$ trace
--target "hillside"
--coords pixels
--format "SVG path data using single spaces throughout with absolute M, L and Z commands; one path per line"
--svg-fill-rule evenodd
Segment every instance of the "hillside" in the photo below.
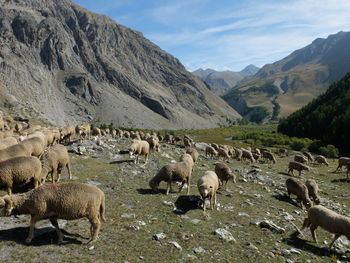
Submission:
M 350 141 L 348 137 L 349 133 L 348 129 L 350 126 L 350 72 L 343 79 L 331 85 L 325 93 L 315 99 L 304 107 L 292 114 L 287 118 L 281 121 L 277 130 L 290 136 L 302 137 L 306 137 L 320 140 L 323 145 L 332 144 L 339 148 L 340 152 L 344 155 L 350 155 Z
M 57 125 L 62 125 L 68 122 L 72 124 L 83 121 L 95 123 L 113 123 L 117 126 L 160 129 L 165 128 L 177 129 L 181 128 L 214 127 L 240 117 L 237 113 L 222 100 L 208 90 L 205 84 L 186 70 L 178 60 L 145 38 L 138 32 L 116 23 L 108 17 L 92 13 L 67 0 L 58 1 L 34 0 L 0 0 L 0 107 L 27 117 L 36 117 Z
M 198 69 L 192 72 L 195 75 L 199 77 L 209 86 L 211 91 L 220 96 L 225 95 L 230 89 L 236 85 L 246 77 L 254 75 L 259 69 L 259 68 L 253 65 L 249 65 L 239 72 L 229 71 L 230 70 L 224 71 L 216 71 L 212 69 Z
M 309 45 L 301 49 L 295 51 L 288 56 L 272 64 L 268 64 L 261 68 L 252 78 L 242 80 L 232 91 L 233 94 L 246 93 L 238 100 L 233 96 L 228 95 L 225 99 L 233 108 L 238 109 L 242 103 L 242 98 L 249 108 L 262 107 L 267 109 L 269 117 L 274 116 L 278 113 L 278 117 L 285 117 L 305 105 L 313 99 L 327 90 L 328 86 L 333 82 L 344 76 L 350 69 L 350 32 L 340 32 L 324 39 L 320 38 L 316 39 Z M 279 89 L 279 94 L 269 94 L 263 91 L 257 92 L 256 88 L 260 88 L 266 86 L 272 85 Z M 278 104 L 279 112 L 274 111 Z M 247 92 L 250 88 L 254 88 L 252 92 Z

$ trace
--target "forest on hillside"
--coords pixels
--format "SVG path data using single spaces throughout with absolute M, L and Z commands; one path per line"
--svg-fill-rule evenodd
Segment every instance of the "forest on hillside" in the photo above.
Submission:
M 278 127 L 278 131 L 289 136 L 302 137 L 306 137 L 318 140 L 318 147 L 325 147 L 328 145 L 333 145 L 337 147 L 342 155 L 350 155 L 350 100 L 350 73 L 347 73 L 345 77 L 331 85 L 327 91 L 302 108 L 281 121 Z

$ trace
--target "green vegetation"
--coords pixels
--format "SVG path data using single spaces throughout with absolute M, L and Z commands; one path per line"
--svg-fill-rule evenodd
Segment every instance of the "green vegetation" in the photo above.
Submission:
M 326 152 L 331 155 L 333 154 L 337 155 L 337 151 L 333 147 L 337 147 L 342 155 L 350 155 L 350 141 L 349 137 L 350 117 L 350 72 L 343 79 L 331 85 L 327 91 L 322 95 L 315 99 L 307 105 L 294 113 L 287 118 L 281 121 L 278 127 L 278 131 L 290 136 L 302 137 L 306 137 L 323 141 L 318 146 L 319 152 Z

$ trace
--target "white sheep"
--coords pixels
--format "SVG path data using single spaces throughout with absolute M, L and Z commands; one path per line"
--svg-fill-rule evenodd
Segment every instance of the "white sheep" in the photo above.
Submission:
M 192 158 L 195 164 L 198 160 L 199 156 L 199 155 L 198 151 L 194 148 L 190 148 L 186 150 L 186 153 L 191 155 Z
M 55 184 L 43 185 L 24 194 L 17 194 L 0 198 L 0 216 L 6 216 L 27 214 L 31 215 L 29 234 L 25 243 L 30 243 L 34 236 L 34 229 L 37 221 L 45 219 L 49 219 L 52 224 L 56 229 L 58 237 L 58 243 L 63 243 L 63 235 L 59 228 L 58 219 L 72 220 L 86 217 L 90 222 L 91 242 L 96 240 L 101 226 L 101 220 L 105 222 L 105 195 L 100 189 L 92 185 L 80 183 L 67 183 L 63 184 Z
M 208 156 L 212 157 L 217 156 L 218 156 L 218 152 L 214 149 L 215 148 L 211 146 L 207 146 L 205 149 L 205 155 Z
M 265 151 L 263 152 L 262 153 L 262 157 L 264 160 L 273 162 L 274 164 L 276 163 L 276 159 L 274 155 L 270 152 L 266 151 Z
M 18 142 L 16 138 L 14 137 L 7 137 L 5 138 L 0 140 L 0 150 L 7 148 L 13 145 L 18 144 Z
M 308 162 L 308 158 L 306 156 L 302 155 L 295 155 L 294 160 L 296 162 L 302 163 L 306 163 Z
M 187 194 L 189 194 L 190 188 L 190 180 L 194 163 L 192 158 L 189 154 L 185 154 L 180 157 L 180 162 L 176 163 L 169 164 L 162 167 L 156 175 L 150 180 L 149 185 L 153 191 L 157 190 L 159 185 L 161 181 L 167 182 L 167 186 L 166 195 L 168 195 L 170 190 L 172 193 L 172 182 L 180 182 L 182 183 L 179 189 L 179 193 L 181 191 L 185 183 L 186 183 L 188 187 L 187 190 Z
M 208 198 L 210 202 L 210 208 L 213 209 L 217 202 L 216 193 L 218 189 L 219 185 L 219 179 L 216 173 L 212 171 L 206 171 L 202 177 L 198 180 L 197 185 L 199 192 L 203 202 L 203 210 L 206 210 L 206 206 L 205 202 Z
M 131 146 L 129 148 L 129 154 L 131 158 L 134 154 L 136 157 L 136 158 L 134 162 L 137 163 L 139 162 L 139 157 L 140 155 L 144 155 L 145 157 L 145 164 L 147 163 L 149 154 L 150 154 L 150 145 L 147 141 L 139 140 L 133 140 L 133 142 Z
M 326 158 L 327 157 L 325 157 L 321 155 L 317 155 L 315 158 L 315 162 L 317 162 L 319 164 L 326 164 L 324 165 L 329 166 L 329 164 Z
M 335 242 L 341 235 L 345 235 L 350 241 L 350 218 L 346 216 L 337 213 L 331 210 L 320 205 L 315 205 L 308 209 L 308 217 L 304 221 L 303 225 L 301 229 L 302 230 L 309 227 L 314 241 L 318 243 L 315 231 L 318 226 L 331 233 L 334 233 L 335 235 L 329 246 L 330 249 Z
M 20 187 L 32 183 L 34 188 L 38 187 L 41 181 L 41 172 L 42 168 L 40 160 L 38 158 L 31 156 L 26 157 L 17 157 L 13 158 L 0 162 L 0 186 L 4 186 L 6 189 L 8 194 L 11 195 L 13 187 L 18 186 Z

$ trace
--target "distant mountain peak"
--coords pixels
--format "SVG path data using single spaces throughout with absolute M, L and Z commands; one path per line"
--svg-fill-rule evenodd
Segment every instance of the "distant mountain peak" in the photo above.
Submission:
M 251 76 L 249 75 L 254 75 L 258 72 L 260 68 L 252 64 L 251 64 L 247 66 L 242 70 L 239 72 L 241 73 L 245 75 Z

